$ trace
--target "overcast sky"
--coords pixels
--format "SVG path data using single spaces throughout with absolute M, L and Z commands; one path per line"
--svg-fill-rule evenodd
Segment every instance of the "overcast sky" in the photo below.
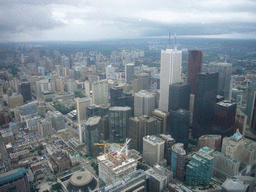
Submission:
M 0 41 L 10 40 L 14 41 L 69 40 L 93 40 L 123 38 L 130 38 L 156 36 L 167 36 L 169 31 L 174 35 L 175 32 L 178 36 L 189 35 L 216 37 L 256 37 L 256 0 L 158 0 L 0 0 Z

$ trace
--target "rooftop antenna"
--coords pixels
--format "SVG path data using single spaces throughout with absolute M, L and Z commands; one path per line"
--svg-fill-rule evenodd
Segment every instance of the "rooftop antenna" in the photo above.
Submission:
M 227 62 L 227 53 L 226 51 L 225 62 L 226 64 Z
M 168 48 L 170 48 L 171 40 L 171 36 L 169 31 L 169 44 Z
M 175 50 L 177 48 L 176 45 L 176 32 L 175 35 L 174 46 Z

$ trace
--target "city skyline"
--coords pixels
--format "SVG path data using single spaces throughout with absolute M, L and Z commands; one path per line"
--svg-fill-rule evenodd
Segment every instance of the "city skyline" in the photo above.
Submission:
M 0 21 L 0 30 L 2 34 L 0 41 L 59 41 L 63 40 L 68 41 L 80 41 L 110 39 L 118 39 L 167 36 L 169 30 L 173 36 L 175 32 L 180 36 L 231 38 L 255 38 L 255 8 L 256 2 L 250 0 L 228 1 L 197 1 L 195 4 L 190 1 L 184 0 L 178 2 L 164 1 L 152 1 L 148 2 L 144 1 L 113 1 L 109 2 L 103 1 L 90 1 L 76 0 L 71 2 L 58 0 L 50 1 L 13 1 L 3 0 L 0 4 L 0 12 L 2 13 Z

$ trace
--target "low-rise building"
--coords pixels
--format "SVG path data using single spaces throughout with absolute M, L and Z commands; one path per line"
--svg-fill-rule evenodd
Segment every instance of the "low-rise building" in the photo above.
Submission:
M 56 171 L 54 170 L 61 171 L 70 169 L 71 165 L 70 167 L 70 160 L 62 153 L 56 153 L 52 155 L 51 156 L 51 160 L 48 161 L 48 164 L 53 164 L 50 167 L 52 171 Z M 56 168 L 57 165 L 57 170 Z
M 67 147 L 65 151 L 72 165 L 72 166 L 76 166 L 75 165 L 80 163 L 80 155 L 74 151 L 71 147 Z
M 10 156 L 11 162 L 17 163 L 19 161 L 26 158 L 30 157 L 30 152 L 26 149 L 27 150 L 18 151 L 20 152 L 10 153 Z
M 202 135 L 198 140 L 198 149 L 200 149 L 204 147 L 208 147 L 214 149 L 214 151 L 220 151 L 221 149 L 221 145 L 222 139 L 221 135 Z

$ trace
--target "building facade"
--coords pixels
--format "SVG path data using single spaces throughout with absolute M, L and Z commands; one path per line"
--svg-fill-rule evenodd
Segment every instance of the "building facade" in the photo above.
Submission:
M 155 108 L 155 95 L 145 90 L 141 90 L 140 92 L 136 93 L 135 92 L 134 101 L 134 116 L 146 115 L 151 116 L 152 114 L 152 112 Z

